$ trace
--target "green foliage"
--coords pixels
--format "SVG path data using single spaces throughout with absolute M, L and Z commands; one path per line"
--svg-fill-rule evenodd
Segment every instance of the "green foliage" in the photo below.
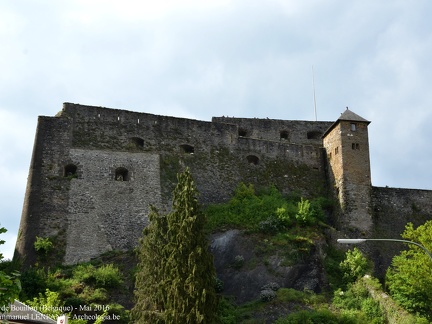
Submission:
M 391 267 L 388 270 L 386 276 L 386 284 L 393 298 L 403 307 L 408 311 L 414 314 L 418 314 L 425 317 L 432 322 L 432 278 L 431 273 L 432 265 L 432 261 L 423 249 L 409 243 L 407 250 L 398 255 L 393 258 Z M 405 239 L 419 243 L 430 251 L 432 248 L 432 221 L 428 221 L 415 229 L 412 223 L 408 223 L 402 236 Z
M 56 292 L 46 289 L 44 293 L 45 294 L 39 293 L 38 297 L 35 297 L 31 300 L 27 300 L 25 303 L 36 310 L 54 320 L 58 317 L 62 315 L 66 315 L 70 318 L 71 316 L 72 306 L 65 305 L 64 301 L 60 298 L 60 294 Z M 75 324 L 85 324 L 88 322 L 83 320 L 79 319 L 69 319 L 68 323 Z
M 241 183 L 236 190 L 233 197 L 226 204 L 209 205 L 206 210 L 208 218 L 208 229 L 211 231 L 228 227 L 234 227 L 243 228 L 253 232 L 274 233 L 286 230 L 286 228 L 296 225 L 305 226 L 313 225 L 324 219 L 324 213 L 323 208 L 327 208 L 331 205 L 327 200 L 323 198 L 310 201 L 303 198 L 291 197 L 285 197 L 273 186 L 257 194 L 253 186 L 254 185 Z
M 73 310 L 70 318 L 73 318 L 74 314 L 80 313 L 80 307 L 87 304 L 92 310 L 85 310 L 86 315 L 101 315 L 101 311 L 97 311 L 99 305 L 109 305 L 109 310 L 106 310 L 108 315 L 113 314 L 119 315 L 120 319 L 115 322 L 120 323 L 129 323 L 128 311 L 125 311 L 123 307 L 110 301 L 112 292 L 120 288 L 119 286 L 123 281 L 123 277 L 118 268 L 109 263 L 98 267 L 87 263 L 77 265 L 73 267 L 64 267 L 52 271 L 48 269 L 40 268 L 31 268 L 23 272 L 22 279 L 24 287 L 23 291 L 21 295 L 21 300 L 30 300 L 30 304 L 38 305 L 37 309 L 58 306 Z M 86 321 L 75 319 L 68 322 L 75 324 L 86 323 Z
M 345 254 L 341 251 L 331 246 L 327 250 L 327 255 L 324 261 L 324 266 L 327 277 L 331 290 L 333 291 L 345 285 L 345 283 L 343 280 L 344 273 L 339 264 L 345 259 Z
M 34 244 L 36 251 L 46 254 L 52 250 L 53 246 L 53 244 L 49 237 L 44 238 L 36 236 L 36 240 Z
M 108 264 L 97 267 L 91 264 L 81 264 L 76 267 L 73 271 L 74 278 L 84 283 L 93 283 L 99 287 L 117 287 L 123 282 L 121 273 L 118 268 L 111 264 Z
M 344 279 L 348 282 L 353 282 L 359 278 L 372 271 L 372 264 L 367 258 L 363 256 L 362 252 L 356 248 L 352 250 L 347 250 L 345 260 L 340 263 L 340 267 L 341 267 L 344 273 Z
M 348 284 L 348 288 L 344 291 L 341 289 L 336 290 L 334 294 L 333 305 L 341 310 L 341 313 L 354 315 L 357 319 L 357 323 L 372 323 L 377 324 L 386 323 L 385 317 L 378 303 L 370 296 L 368 291 L 361 281 L 357 280 L 356 282 Z
M 98 286 L 105 287 L 117 287 L 123 282 L 121 276 L 121 274 L 118 268 L 111 264 L 106 264 L 108 265 L 103 265 L 95 269 L 94 276 L 96 281 L 96 285 Z
M 239 315 L 236 306 L 226 298 L 223 297 L 219 299 L 219 301 L 217 311 L 217 315 L 218 323 L 225 324 L 235 324 L 239 323 Z
M 26 303 L 29 306 L 48 316 L 53 319 L 55 319 L 59 316 L 66 313 L 64 310 L 64 302 L 59 298 L 59 293 L 51 291 L 48 289 L 46 289 L 44 294 L 40 293 L 38 297 L 34 297 L 32 300 L 27 300 Z
M 46 273 L 44 269 L 34 268 L 29 268 L 23 272 L 21 276 L 22 290 L 20 293 L 20 300 L 26 300 L 39 295 L 38 293 L 45 290 L 47 286 L 47 277 Z
M 18 296 L 21 290 L 20 272 L 15 271 L 11 271 L 7 272 L 0 269 L 0 287 L 2 288 L 0 291 L 0 312 L 2 312 L 8 304 L 14 301 Z M 4 227 L 0 227 L 0 235 L 8 231 Z M 4 254 L 0 253 L 0 261 L 3 261 L 3 255 Z M 0 246 L 6 242 L 4 240 L 0 240 Z
M 312 310 L 306 311 L 306 310 L 295 312 L 282 319 L 279 319 L 274 322 L 276 324 L 296 324 L 300 323 L 311 324 L 353 324 L 358 323 L 355 318 L 345 314 L 336 314 L 327 309 L 321 309 L 317 310 Z
M 295 217 L 298 223 L 305 225 L 311 224 L 313 222 L 313 218 L 310 201 L 302 199 L 301 197 L 301 201 L 298 204 L 298 209 L 296 214 Z
M 212 256 L 208 250 L 208 241 L 204 232 L 205 216 L 202 212 L 197 200 L 197 191 L 190 172 L 187 168 L 183 173 L 178 174 L 178 183 L 174 191 L 172 212 L 164 216 L 159 215 L 157 210 L 153 208 L 149 216 L 150 223 L 144 231 L 139 250 L 139 265 L 136 277 L 135 295 L 136 303 L 132 311 L 135 323 L 211 323 L 216 313 L 215 274 Z M 247 189 L 243 195 L 245 200 L 249 195 Z

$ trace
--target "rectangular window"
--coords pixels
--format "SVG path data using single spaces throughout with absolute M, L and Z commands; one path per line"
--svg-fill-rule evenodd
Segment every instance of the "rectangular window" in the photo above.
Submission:
M 351 131 L 356 131 L 356 124 L 355 123 L 351 123 Z
M 335 155 L 338 154 L 338 147 L 336 147 L 335 150 Z
M 360 148 L 359 147 L 359 143 L 352 143 L 352 149 L 355 150 L 359 150 Z

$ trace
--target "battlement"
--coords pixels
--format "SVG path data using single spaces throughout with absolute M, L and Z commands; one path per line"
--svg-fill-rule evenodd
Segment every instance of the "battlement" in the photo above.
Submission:
M 251 138 L 261 140 L 303 145 L 315 145 L 322 146 L 321 137 L 333 122 L 292 121 L 269 119 L 222 117 L 213 117 L 211 122 L 136 112 L 124 110 L 82 105 L 69 103 L 64 103 L 63 110 L 56 116 L 71 118 L 75 124 L 96 124 L 100 126 L 112 127 L 114 126 L 137 132 L 144 131 L 147 136 L 150 129 L 155 129 L 158 136 L 167 137 L 174 135 L 189 138 L 194 135 L 201 135 L 205 138 L 230 134 L 229 139 L 225 144 L 232 144 L 238 138 Z

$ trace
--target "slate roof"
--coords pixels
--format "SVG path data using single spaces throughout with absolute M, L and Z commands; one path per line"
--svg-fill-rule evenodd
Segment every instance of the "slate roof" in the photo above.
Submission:
M 323 138 L 341 121 L 361 122 L 369 124 L 371 122 L 356 114 L 347 108 L 346 109 L 336 121 L 325 131 L 322 137 Z
M 348 106 L 346 109 L 341 115 L 338 119 L 339 122 L 339 120 L 348 121 L 365 122 L 369 124 L 371 122 L 367 120 L 356 114 L 348 109 Z

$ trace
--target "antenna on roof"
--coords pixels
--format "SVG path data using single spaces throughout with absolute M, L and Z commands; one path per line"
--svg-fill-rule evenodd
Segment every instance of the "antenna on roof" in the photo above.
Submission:
M 314 68 L 312 64 L 312 73 L 313 89 L 313 95 L 314 107 L 314 111 L 315 121 L 317 121 L 317 117 L 316 102 L 315 86 L 314 73 Z

